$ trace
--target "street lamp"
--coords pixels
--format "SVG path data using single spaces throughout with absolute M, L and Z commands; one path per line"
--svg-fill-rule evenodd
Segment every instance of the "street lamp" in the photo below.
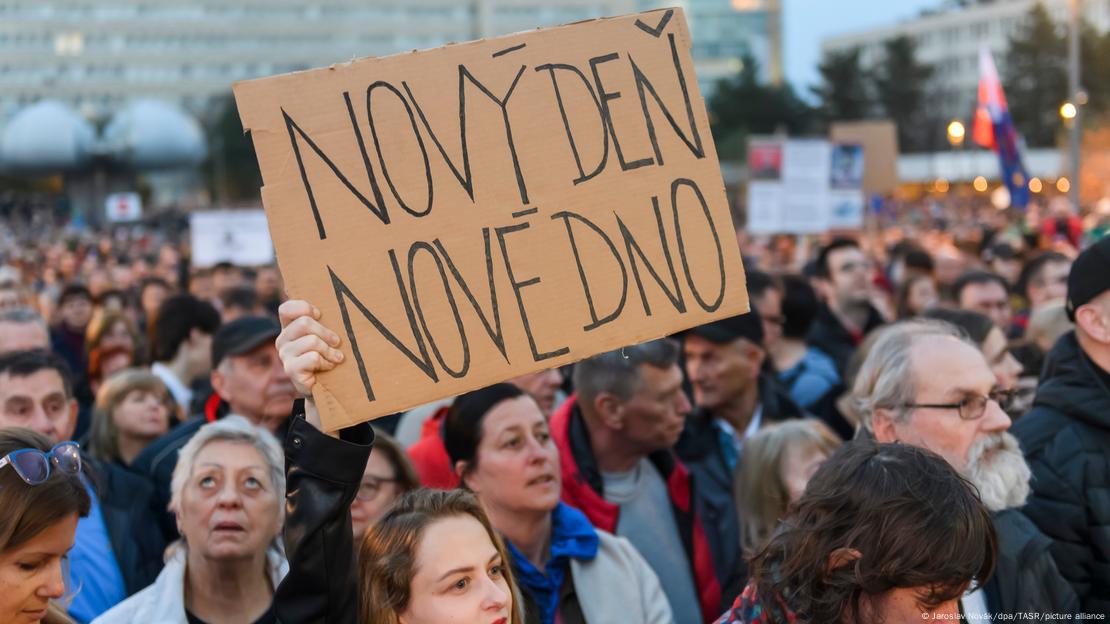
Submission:
M 1059 113 L 1061 118 L 1070 123 L 1077 115 L 1076 105 L 1069 101 L 1065 101 L 1059 108 Z
M 966 132 L 964 124 L 958 120 L 952 120 L 947 127 L 947 136 L 950 143 L 953 147 L 962 145 L 965 138 Z

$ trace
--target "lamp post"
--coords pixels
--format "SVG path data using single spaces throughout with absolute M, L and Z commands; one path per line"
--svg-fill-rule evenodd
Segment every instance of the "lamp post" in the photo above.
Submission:
M 1080 108 L 1085 98 L 1080 85 L 1080 5 L 1082 0 L 1068 0 L 1069 10 L 1068 85 L 1069 100 L 1061 106 L 1060 113 L 1070 127 L 1069 139 L 1070 147 L 1070 183 L 1069 196 L 1075 214 L 1079 214 L 1080 162 L 1081 122 Z

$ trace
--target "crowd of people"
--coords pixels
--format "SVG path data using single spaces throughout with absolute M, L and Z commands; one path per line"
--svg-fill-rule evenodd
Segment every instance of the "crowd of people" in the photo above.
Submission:
M 154 235 L 68 235 L 15 241 L 0 265 L 0 622 L 198 624 L 296 622 L 517 624 L 886 622 L 996 618 L 1001 614 L 1085 614 L 1098 621 L 1110 612 L 1110 241 L 1103 229 L 1057 210 L 1011 219 L 957 207 L 955 214 L 938 209 L 858 237 L 741 237 L 751 311 L 562 367 L 533 373 L 336 432 L 323 432 L 312 395 L 319 374 L 344 365 L 343 338 L 311 302 L 286 298 L 276 266 L 191 268 L 187 247 Z

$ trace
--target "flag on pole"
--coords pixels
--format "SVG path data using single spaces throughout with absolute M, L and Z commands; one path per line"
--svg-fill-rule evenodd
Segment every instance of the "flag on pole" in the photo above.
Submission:
M 1001 178 L 1010 194 L 1012 207 L 1026 208 L 1029 200 L 1028 178 L 1021 159 L 1018 136 L 1011 117 L 1001 83 L 990 51 L 984 45 L 980 50 L 979 58 L 980 80 L 978 88 L 978 105 L 972 127 L 972 139 L 979 145 L 998 153 L 1001 170 Z

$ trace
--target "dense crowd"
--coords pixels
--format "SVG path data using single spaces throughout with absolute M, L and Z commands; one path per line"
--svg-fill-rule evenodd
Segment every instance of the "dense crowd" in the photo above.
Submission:
M 740 232 L 752 312 L 511 380 L 333 433 L 322 432 L 312 393 L 319 373 L 343 366 L 342 337 L 311 302 L 286 299 L 277 267 L 191 267 L 188 247 L 156 231 L 72 232 L 39 227 L 8 228 L 0 261 L 0 622 L 302 623 L 307 622 L 516 624 L 886 622 L 997 617 L 1001 614 L 1085 614 L 1103 620 L 1110 609 L 1110 236 L 1110 211 L 1098 209 L 1081 220 L 1058 204 L 1019 215 L 958 202 L 893 209 L 857 237 L 749 237 Z

